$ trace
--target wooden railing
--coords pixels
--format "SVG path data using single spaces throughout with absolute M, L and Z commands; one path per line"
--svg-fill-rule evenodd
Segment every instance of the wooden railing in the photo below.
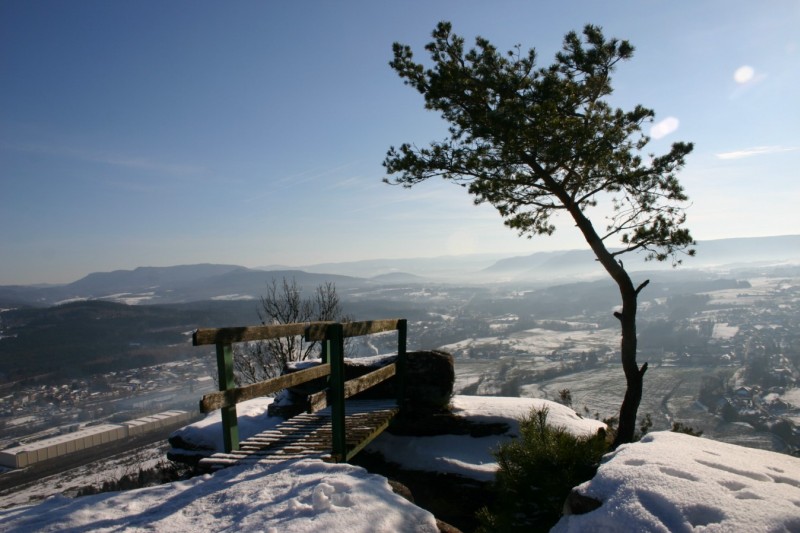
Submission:
M 328 388 L 309 397 L 310 411 L 317 411 L 330 405 L 332 412 L 332 454 L 335 460 L 346 460 L 345 399 L 396 375 L 397 381 L 398 400 L 403 399 L 406 356 L 407 323 L 405 319 L 382 320 L 341 323 L 323 322 L 228 328 L 198 329 L 193 333 L 193 346 L 215 345 L 218 371 L 219 392 L 207 394 L 200 400 L 200 410 L 205 413 L 221 409 L 223 436 L 225 452 L 239 449 L 239 440 L 236 405 L 247 400 L 272 394 L 283 389 L 328 376 Z M 323 364 L 242 387 L 236 387 L 234 381 L 233 343 L 272 339 L 302 334 L 307 341 L 322 341 Z M 393 330 L 398 331 L 397 357 L 395 362 L 355 379 L 345 381 L 344 356 L 344 338 L 354 337 L 384 332 Z

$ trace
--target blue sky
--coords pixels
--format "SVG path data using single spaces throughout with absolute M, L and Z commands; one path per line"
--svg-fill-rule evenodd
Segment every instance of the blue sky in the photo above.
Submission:
M 94 271 L 203 262 L 297 266 L 321 262 L 488 252 L 529 253 L 586 246 L 568 221 L 552 236 L 526 240 L 503 226 L 499 215 L 488 206 L 475 207 L 465 191 L 445 182 L 428 182 L 409 190 L 382 184 L 382 161 L 389 146 L 411 141 L 422 145 L 445 136 L 446 126 L 388 66 L 394 40 L 412 45 L 419 59 L 437 21 L 448 20 L 470 42 L 480 34 L 505 50 L 516 44 L 537 49 L 541 65 L 549 64 L 565 33 L 589 23 L 601 25 L 607 35 L 630 40 L 637 50 L 633 59 L 617 68 L 612 104 L 627 108 L 640 103 L 655 110 L 658 126 L 649 149 L 661 154 L 674 141 L 692 141 L 697 146 L 680 178 L 692 200 L 688 223 L 697 239 L 799 233 L 800 105 L 800 1 L 781 1 L 482 2 L 472 1 L 346 2 L 0 1 L 0 258 L 0 284 L 72 281 Z

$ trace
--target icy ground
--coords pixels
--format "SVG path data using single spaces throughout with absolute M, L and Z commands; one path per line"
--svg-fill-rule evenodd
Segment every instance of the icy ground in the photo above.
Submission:
M 274 466 L 234 467 L 213 474 L 151 488 L 70 499 L 59 495 L 34 506 L 22 506 L 0 511 L 0 528 L 4 531 L 281 531 L 414 532 L 437 531 L 434 516 L 394 494 L 384 478 L 350 465 L 334 465 L 306 459 L 281 468 Z M 582 493 L 604 502 L 600 508 L 586 515 L 565 517 L 556 527 L 556 531 L 800 531 L 800 459 L 679 434 L 653 433 L 638 443 L 624 446 L 606 458 L 596 477 L 579 488 Z M 536 399 L 456 396 L 453 403 L 456 413 L 474 420 L 510 422 L 510 434 L 492 437 L 446 436 L 418 438 L 381 435 L 372 447 L 405 467 L 450 472 L 485 480 L 497 469 L 490 450 L 519 430 L 515 420 L 533 407 L 548 406 L 551 423 L 565 426 L 577 434 L 597 430 L 599 422 L 582 418 L 564 406 Z M 184 435 L 198 444 L 218 441 L 219 417 L 211 417 L 184 430 Z M 266 401 L 241 406 L 252 411 L 242 429 L 258 432 L 259 420 L 267 427 L 275 422 L 264 415 Z

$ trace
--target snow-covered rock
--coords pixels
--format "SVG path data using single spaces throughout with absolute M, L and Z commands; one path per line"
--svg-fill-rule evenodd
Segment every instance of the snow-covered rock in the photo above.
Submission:
M 607 456 L 593 479 L 577 487 L 578 493 L 600 501 L 601 507 L 587 514 L 565 516 L 552 530 L 559 533 L 574 532 L 640 531 L 655 532 L 723 531 L 728 532 L 760 531 L 789 532 L 800 531 L 800 459 L 777 453 L 738 446 L 672 432 L 656 432 L 645 436 L 640 442 L 622 446 Z
M 570 408 L 547 400 L 527 398 L 485 397 L 456 395 L 451 402 L 451 409 L 454 414 L 472 422 L 488 424 L 503 423 L 510 427 L 505 434 L 480 437 L 473 437 L 458 435 L 443 435 L 422 437 L 410 436 L 397 436 L 385 433 L 368 446 L 367 450 L 381 453 L 388 460 L 410 470 L 430 471 L 455 474 L 481 481 L 491 481 L 499 467 L 492 453 L 502 444 L 519 436 L 519 419 L 530 414 L 534 409 L 548 408 L 548 423 L 557 426 L 563 426 L 576 435 L 592 434 L 605 427 L 605 423 L 592 419 L 582 418 Z
M 0 511 L 0 529 L 6 532 L 57 532 L 70 531 L 115 532 L 122 531 L 195 532 L 225 531 L 248 532 L 385 532 L 434 533 L 438 531 L 433 515 L 394 493 L 386 479 L 355 466 L 344 464 L 330 464 L 314 460 L 304 460 L 287 465 L 232 467 L 216 473 L 156 487 L 70 499 L 58 495 L 34 506 L 26 506 Z

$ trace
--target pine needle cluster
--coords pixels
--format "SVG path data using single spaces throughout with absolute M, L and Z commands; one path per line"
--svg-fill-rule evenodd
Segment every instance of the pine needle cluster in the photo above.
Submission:
M 560 519 L 564 503 L 572 488 L 592 478 L 598 469 L 602 456 L 610 449 L 606 434 L 602 431 L 590 436 L 575 436 L 562 427 L 555 427 L 547 424 L 548 408 L 533 411 L 520 421 L 520 437 L 503 445 L 494 453 L 499 465 L 494 487 L 496 493 L 495 504 L 491 509 L 485 508 L 478 513 L 482 531 L 490 532 L 521 531 L 547 531 Z

